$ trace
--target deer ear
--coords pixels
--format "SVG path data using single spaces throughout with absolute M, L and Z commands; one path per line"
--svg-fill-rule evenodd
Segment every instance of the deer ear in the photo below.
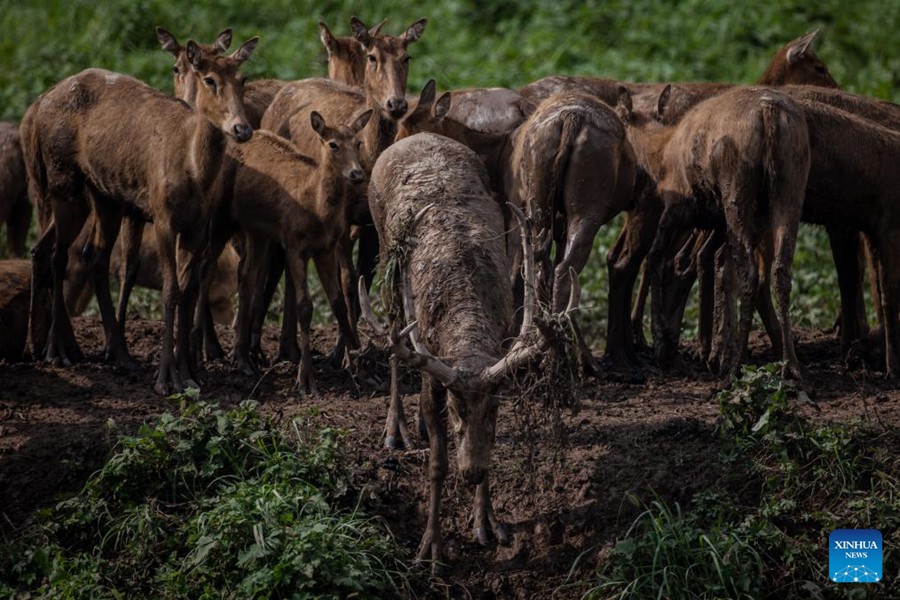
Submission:
M 633 107 L 631 95 L 624 86 L 619 86 L 618 93 L 616 111 L 620 118 L 626 121 L 630 120 L 632 116 Z
M 219 33 L 216 39 L 214 47 L 218 54 L 224 54 L 230 46 L 232 41 L 232 31 L 230 28 L 226 28 Z
M 788 44 L 788 48 L 786 58 L 789 64 L 793 64 L 799 60 L 808 52 L 813 41 L 817 35 L 819 30 L 815 30 L 794 40 Z
M 368 109 L 368 110 L 359 115 L 352 124 L 351 129 L 353 131 L 354 135 L 360 132 L 368 123 L 373 113 L 373 109 Z
M 180 45 L 172 34 L 162 27 L 157 26 L 156 29 L 157 38 L 160 44 L 162 49 L 173 54 L 177 58 L 182 50 L 182 46 Z
M 195 41 L 191 39 L 187 43 L 185 47 L 185 52 L 188 60 L 194 70 L 197 71 L 201 69 L 202 65 L 202 56 L 201 49 Z
M 259 41 L 259 38 L 255 36 L 242 44 L 231 56 L 239 63 L 243 63 L 250 58 Z
M 421 38 L 427 24 L 427 18 L 421 18 L 409 26 L 406 31 L 401 37 L 401 39 L 405 45 L 408 45 L 415 42 Z
M 374 40 L 373 36 L 371 36 L 366 25 L 358 18 L 352 15 L 350 22 L 351 30 L 353 36 L 360 44 L 364 50 L 368 50 L 371 46 Z
M 319 21 L 318 23 L 320 35 L 320 39 L 322 43 L 329 55 L 332 54 L 335 43 L 335 39 L 327 25 L 323 21 Z
M 668 83 L 662 91 L 658 99 L 655 114 L 655 120 L 662 122 L 664 114 L 669 101 L 672 89 L 672 85 Z
M 433 105 L 436 93 L 436 83 L 434 79 L 429 79 L 424 86 L 420 95 L 417 107 L 423 107 Z
M 324 120 L 322 116 L 316 111 L 312 111 L 310 114 L 310 119 L 311 125 L 314 130 L 320 137 L 324 138 L 327 128 Z
M 446 117 L 449 112 L 451 105 L 451 93 L 448 91 L 442 94 L 435 103 L 433 111 L 434 116 L 439 119 Z

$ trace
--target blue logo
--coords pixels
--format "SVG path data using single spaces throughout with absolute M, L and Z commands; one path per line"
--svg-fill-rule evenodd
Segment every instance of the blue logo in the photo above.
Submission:
M 836 529 L 829 535 L 829 577 L 832 582 L 843 583 L 876 583 L 881 581 L 883 577 L 882 546 L 882 535 L 877 529 Z

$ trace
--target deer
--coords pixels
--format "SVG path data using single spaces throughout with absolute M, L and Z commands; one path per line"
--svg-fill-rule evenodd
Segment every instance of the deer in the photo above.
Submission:
M 423 17 L 409 25 L 399 37 L 380 33 L 380 25 L 370 30 L 358 17 L 352 17 L 350 25 L 353 36 L 366 55 L 365 85 L 361 90 L 328 79 L 314 78 L 292 82 L 281 90 L 265 114 L 261 126 L 293 141 L 301 152 L 312 153 L 315 149 L 310 146 L 315 137 L 309 126 L 310 110 L 318 110 L 328 122 L 345 122 L 360 110 L 371 108 L 374 115 L 363 134 L 362 165 L 369 172 L 378 156 L 394 140 L 398 121 L 407 111 L 406 87 L 410 56 L 407 48 L 422 37 L 428 20 Z M 377 251 L 377 239 L 372 228 L 366 198 L 362 194 L 347 204 L 351 224 L 360 226 L 360 270 L 370 283 L 374 275 L 374 262 Z M 283 320 L 281 357 L 296 358 L 296 321 L 287 310 Z M 348 306 L 355 318 L 358 311 L 354 283 L 354 271 L 342 274 L 342 283 Z M 338 362 L 345 352 L 341 339 L 330 356 Z M 345 252 L 350 253 L 352 244 L 349 239 L 344 242 Z M 288 283 L 285 296 L 292 299 L 293 291 Z
M 249 246 L 245 251 L 252 258 L 273 239 L 283 248 L 289 272 L 298 292 L 296 310 L 299 319 L 301 359 L 297 379 L 297 387 L 301 395 L 318 395 L 312 376 L 312 361 L 310 347 L 310 326 L 313 310 L 307 283 L 307 265 L 311 259 L 314 263 L 343 337 L 351 348 L 359 348 L 355 322 L 350 321 L 338 274 L 348 257 L 340 251 L 340 243 L 348 234 L 346 200 L 353 195 L 345 188 L 362 186 L 368 179 L 359 159 L 360 135 L 372 116 L 371 108 L 357 116 L 347 125 L 330 127 L 317 111 L 310 113 L 311 127 L 316 133 L 320 146 L 315 159 L 302 154 L 288 141 L 267 131 L 258 131 L 249 143 L 232 147 L 232 158 L 238 163 L 233 197 L 229 212 L 232 228 L 243 232 Z M 266 272 L 264 262 L 251 259 L 247 260 L 251 267 L 240 284 L 240 304 L 243 308 L 259 298 L 251 293 L 263 283 Z M 251 327 L 248 315 L 256 311 L 240 311 L 238 320 L 236 348 L 247 348 Z M 237 355 L 245 370 L 249 367 L 250 357 Z
M 653 117 L 634 112 L 628 91 L 623 87 L 616 108 L 626 125 L 641 166 L 654 183 L 663 207 L 658 228 L 647 258 L 651 270 L 651 290 L 652 326 L 657 358 L 664 369 L 676 360 L 678 326 L 664 320 L 667 282 L 663 258 L 679 232 L 696 223 L 706 227 L 723 225 L 727 234 L 729 255 L 740 284 L 740 311 L 736 334 L 728 337 L 722 362 L 729 379 L 737 375 L 760 289 L 760 271 L 774 274 L 774 285 L 779 305 L 780 336 L 785 364 L 782 375 L 804 381 L 804 375 L 794 348 L 790 314 L 791 267 L 810 167 L 810 140 L 806 121 L 797 105 L 787 96 L 769 88 L 735 88 L 697 104 L 675 125 L 666 126 Z M 659 98 L 659 112 L 664 110 L 671 88 L 666 87 Z
M 607 255 L 610 289 L 610 305 L 606 353 L 615 369 L 636 370 L 641 363 L 635 348 L 643 338 L 643 300 L 647 292 L 650 278 L 644 278 L 634 311 L 630 310 L 632 291 L 653 240 L 662 210 L 661 204 L 651 185 L 636 193 L 634 209 L 626 212 L 625 224 L 619 236 Z M 827 67 L 810 47 L 819 31 L 813 31 L 788 43 L 775 54 L 757 84 L 775 86 L 802 84 L 823 87 L 837 87 Z M 720 94 L 735 86 L 727 83 L 681 83 L 673 84 L 679 93 L 671 94 L 663 113 L 659 113 L 657 103 L 666 84 L 626 84 L 623 85 L 634 99 L 633 105 L 635 111 L 653 115 L 661 123 L 672 125 L 697 103 Z M 604 94 L 603 98 L 609 103 L 612 94 L 613 80 L 588 80 L 586 84 L 591 83 Z M 529 90 L 523 88 L 522 93 L 529 97 L 537 95 L 542 87 L 550 84 L 553 79 L 543 83 L 537 81 Z M 679 289 L 690 288 L 689 282 L 681 282 Z M 638 174 L 639 180 L 647 181 L 645 174 Z M 621 324 L 631 322 L 630 331 Z M 682 248 L 676 243 L 672 248 Z M 670 298 L 667 303 L 674 304 Z
M 13 122 L 0 122 L 0 222 L 6 223 L 6 251 L 9 258 L 24 256 L 27 236 L 32 216 L 32 207 L 28 199 L 25 169 L 21 146 L 19 140 L 19 125 Z
M 361 89 L 365 86 L 366 78 L 367 53 L 354 36 L 340 37 L 334 36 L 324 21 L 318 21 L 320 39 L 327 53 L 328 79 L 344 84 L 348 86 Z M 377 37 L 387 20 L 383 20 L 375 26 L 368 30 L 368 36 L 373 39 Z
M 380 239 L 383 265 L 395 262 L 384 282 L 390 289 L 392 323 L 387 330 L 373 314 L 363 277 L 358 284 L 362 313 L 378 337 L 390 340 L 392 370 L 401 360 L 423 372 L 420 404 L 430 446 L 428 473 L 431 484 L 427 523 L 417 554 L 419 560 L 431 560 L 434 571 L 440 570 L 443 552 L 440 518 L 441 492 L 448 471 L 447 438 L 448 419 L 458 438 L 457 464 L 465 483 L 475 486 L 474 533 L 480 544 L 487 544 L 491 532 L 501 544 L 510 541 L 507 527 L 497 519 L 492 506 L 489 485 L 490 455 L 494 440 L 500 388 L 517 368 L 526 365 L 547 348 L 540 342 L 529 341 L 527 336 L 534 323 L 546 334 L 534 312 L 533 283 L 533 254 L 525 216 L 516 209 L 522 221 L 525 269 L 529 272 L 523 321 L 518 336 L 506 351 L 503 343 L 512 324 L 513 309 L 504 236 L 504 218 L 499 205 L 492 199 L 486 168 L 472 149 L 443 136 L 420 132 L 397 142 L 382 153 L 373 170 L 369 186 L 370 207 Z M 402 421 L 402 406 L 394 379 L 389 413 Z M 577 306 L 577 284 L 567 311 Z M 401 311 L 408 324 L 401 324 Z M 413 347 L 406 345 L 408 335 Z
M 223 167 L 228 138 L 245 143 L 254 133 L 242 109 L 243 79 L 239 69 L 255 49 L 259 38 L 251 38 L 230 56 L 206 57 L 194 40 L 187 41 L 186 56 L 203 85 L 197 87 L 196 110 L 125 75 L 99 69 L 87 69 L 60 82 L 36 100 L 28 110 L 22 126 L 23 144 L 33 202 L 53 219 L 33 250 L 35 294 L 47 286 L 47 272 L 52 272 L 53 315 L 45 351 L 46 359 L 70 363 L 69 352 L 80 354 L 64 304 L 63 285 L 69 249 L 91 210 L 97 220 L 91 244 L 95 250 L 94 282 L 109 347 L 119 362 L 130 360 L 108 296 L 109 258 L 124 210 L 154 223 L 162 258 L 165 325 L 159 371 L 154 388 L 160 394 L 197 385 L 190 359 L 190 328 L 199 280 L 199 269 L 208 240 L 208 224 L 220 208 L 230 175 Z M 175 318 L 176 307 L 179 321 L 176 359 Z
M 420 131 L 439 133 L 466 144 L 477 152 L 489 169 L 499 200 L 523 208 L 539 229 L 545 233 L 540 263 L 541 301 L 558 313 L 565 305 L 571 283 L 570 274 L 578 275 L 588 260 L 597 231 L 632 202 L 636 168 L 634 157 L 620 119 L 610 107 L 590 96 L 578 93 L 565 93 L 549 97 L 522 123 L 513 130 L 502 133 L 484 134 L 454 120 L 449 109 L 450 92 L 435 100 L 435 85 L 432 79 L 425 86 L 416 107 L 401 124 L 400 137 Z M 591 353 L 582 342 L 582 355 L 590 363 Z M 551 267 L 550 244 L 555 242 L 557 250 Z
M 29 315 L 31 300 L 31 292 L 32 272 L 31 261 L 22 259 L 0 260 L 0 360 L 19 361 L 24 360 L 29 328 Z M 44 301 L 32 315 L 32 326 L 40 331 L 46 330 L 49 307 L 45 296 Z

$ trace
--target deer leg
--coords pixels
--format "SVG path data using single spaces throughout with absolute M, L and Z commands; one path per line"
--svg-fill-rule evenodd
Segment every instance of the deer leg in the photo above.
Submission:
M 729 232 L 731 252 L 735 259 L 736 270 L 741 286 L 741 297 L 737 336 L 730 336 L 730 342 L 727 346 L 726 362 L 729 381 L 734 379 L 737 375 L 741 365 L 743 352 L 747 345 L 758 293 L 759 281 L 759 273 L 754 261 L 754 245 L 745 237 L 738 238 L 736 234 Z
M 667 286 L 668 290 L 664 298 L 665 314 L 665 320 L 669 325 L 670 331 L 677 332 L 681 331 L 684 319 L 684 313 L 697 273 L 696 265 L 700 242 L 705 235 L 703 231 L 696 229 L 685 231 L 673 248 L 677 248 L 677 252 L 673 255 L 667 253 L 665 260 L 666 273 L 671 276 Z
M 297 292 L 290 268 L 286 269 L 284 280 L 284 294 L 279 355 L 279 360 L 288 360 L 295 363 L 302 357 L 302 351 L 297 344 L 297 320 L 299 316 L 296 311 L 297 303 Z M 287 257 L 287 262 L 290 263 L 291 257 Z
M 32 355 L 36 360 L 46 355 L 48 342 L 49 328 L 48 314 L 46 308 L 51 304 L 53 279 L 52 274 L 52 254 L 56 235 L 55 226 L 52 222 L 43 233 L 31 251 L 32 257 L 32 285 L 30 309 L 30 334 L 32 346 Z
M 440 519 L 440 512 L 442 488 L 448 469 L 447 440 L 446 391 L 431 380 L 430 376 L 423 374 L 422 389 L 420 396 L 420 410 L 427 428 L 430 449 L 428 471 L 430 482 L 430 494 L 426 527 L 417 552 L 417 561 L 432 561 L 432 570 L 436 575 L 443 567 L 442 537 Z
M 174 350 L 174 330 L 176 309 L 180 302 L 181 294 L 178 283 L 175 247 L 175 236 L 165 219 L 157 219 L 154 223 L 156 234 L 163 282 L 162 295 L 164 318 L 164 329 L 160 359 L 160 365 L 154 389 L 159 395 L 167 395 L 172 392 L 183 390 L 183 385 L 176 366 Z
M 707 365 L 711 356 L 715 302 L 716 271 L 715 262 L 716 253 L 725 242 L 723 230 L 716 228 L 706 239 L 699 251 L 697 261 L 697 276 L 699 283 L 699 320 L 698 333 L 699 359 Z
M 124 274 L 120 278 L 120 288 L 117 311 L 119 325 L 124 335 L 128 301 L 137 280 L 140 269 L 141 257 L 141 249 L 145 224 L 143 220 L 133 216 L 125 216 L 125 226 L 121 233 L 122 247 L 124 255 Z
M 52 267 L 52 314 L 46 349 L 46 361 L 59 362 L 67 366 L 74 360 L 79 360 L 83 357 L 77 343 L 65 303 L 63 288 L 69 256 L 69 248 L 78 235 L 87 217 L 88 212 L 86 203 L 79 201 L 71 201 L 68 196 L 61 198 L 55 195 L 52 200 L 54 227 L 47 230 L 55 232 L 51 263 Z
M 359 279 L 352 262 L 352 251 L 353 243 L 348 233 L 336 249 L 338 259 L 340 278 L 340 284 L 346 308 L 351 323 L 355 326 L 359 318 L 359 300 L 354 282 Z M 348 360 L 346 364 L 350 365 L 349 355 L 343 333 L 340 333 L 334 347 L 326 359 L 326 363 L 330 368 L 337 369 L 341 368 L 345 355 Z
M 178 322 L 175 350 L 177 369 L 185 387 L 201 388 L 195 372 L 195 365 L 199 350 L 192 343 L 192 333 L 195 313 L 200 284 L 200 275 L 203 253 L 200 249 L 205 246 L 207 242 L 182 234 L 178 238 L 177 270 L 178 283 L 181 294 L 179 299 L 177 316 Z
M 640 362 L 634 348 L 633 338 L 627 330 L 630 314 L 631 295 L 642 264 L 652 245 L 660 217 L 660 206 L 658 198 L 653 191 L 645 190 L 638 201 L 638 208 L 626 214 L 626 222 L 616 242 L 607 255 L 609 279 L 609 297 L 607 343 L 606 353 L 615 368 L 634 369 Z
M 640 267 L 640 277 L 638 287 L 638 292 L 630 315 L 631 327 L 631 333 L 634 344 L 639 351 L 650 351 L 650 346 L 644 334 L 644 317 L 646 301 L 649 294 L 650 284 L 650 278 L 647 272 L 647 263 L 645 260 Z
M 306 259 L 300 257 L 296 251 L 286 251 L 288 268 L 286 281 L 292 280 L 297 293 L 296 308 L 296 315 L 293 319 L 295 324 L 299 321 L 300 329 L 300 361 L 296 384 L 297 390 L 301 397 L 318 395 L 318 391 L 315 386 L 312 373 L 312 363 L 310 343 L 310 328 L 313 311 L 313 305 L 310 297 L 307 280 L 307 266 Z M 289 318 L 285 315 L 285 319 Z
M 593 241 L 599 228 L 599 221 L 591 219 L 574 219 L 568 224 L 565 242 L 557 245 L 557 263 L 554 269 L 552 292 L 552 309 L 554 313 L 560 313 L 565 310 L 573 283 L 571 279 L 571 269 L 578 275 L 586 264 L 592 251 Z M 590 372 L 599 373 L 600 370 L 573 316 L 572 321 L 576 334 L 583 363 Z
M 783 328 L 777 315 L 772 298 L 771 289 L 778 286 L 773 284 L 768 265 L 776 265 L 769 256 L 760 258 L 759 267 L 760 284 L 757 301 L 757 310 L 771 344 L 773 352 L 776 356 L 785 356 L 785 350 L 783 342 Z
M 66 304 L 70 315 L 79 315 L 83 313 L 94 295 L 94 290 L 91 278 L 91 273 L 88 267 L 88 257 L 85 253 L 90 251 L 91 236 L 94 230 L 94 217 L 88 219 L 69 251 L 69 259 L 64 290 Z
M 898 324 L 898 300 L 900 294 L 900 240 L 893 232 L 880 231 L 872 246 L 875 255 L 876 271 L 879 277 L 879 286 L 881 294 L 881 318 L 883 323 L 885 358 L 885 377 L 893 379 L 900 373 L 900 324 Z
M 215 275 L 217 262 L 230 238 L 234 232 L 234 228 L 226 224 L 223 219 L 215 218 L 212 228 L 212 233 L 209 245 L 199 261 L 199 289 L 195 320 L 192 332 L 192 349 L 194 353 L 192 360 L 195 367 L 200 364 L 199 357 L 202 352 L 206 360 L 213 360 L 222 359 L 225 354 L 216 334 L 210 301 L 210 288 Z
M 715 253 L 713 311 L 710 355 L 707 361 L 707 368 L 714 373 L 723 374 L 727 366 L 726 362 L 727 346 L 736 326 L 735 316 L 737 312 L 736 297 L 737 282 L 733 260 L 727 240 Z
M 792 323 L 790 313 L 790 297 L 792 285 L 792 263 L 796 246 L 799 223 L 789 221 L 785 224 L 780 222 L 773 227 L 775 245 L 774 262 L 772 269 L 774 277 L 774 287 L 778 301 L 782 343 L 782 354 L 785 364 L 783 377 L 795 376 L 800 383 L 806 380 L 806 376 L 797 356 L 792 333 Z M 771 299 L 767 285 L 764 293 Z
M 393 354 L 390 359 L 390 403 L 385 428 L 385 447 L 391 450 L 402 448 L 411 449 L 415 447 L 410 438 L 406 425 L 399 385 L 399 358 Z
M 94 210 L 94 230 L 91 243 L 92 247 L 90 265 L 89 269 L 92 276 L 95 293 L 100 311 L 106 340 L 105 359 L 114 361 L 121 366 L 132 370 L 138 367 L 129 354 L 123 332 L 116 317 L 110 294 L 109 277 L 109 264 L 111 252 L 119 231 L 122 219 L 121 209 L 109 200 L 98 195 L 96 191 L 92 191 Z
M 846 353 L 854 342 L 863 338 L 868 332 L 868 327 L 862 293 L 860 263 L 858 258 L 859 234 L 855 232 L 848 232 L 837 227 L 827 229 L 833 258 L 835 263 L 841 300 L 840 332 L 842 353 Z
M 356 322 L 351 320 L 348 314 L 347 305 L 340 281 L 338 249 L 318 256 L 314 258 L 320 280 L 338 325 L 340 334 L 350 349 L 358 349 L 360 344 L 356 329 Z
M 485 474 L 484 480 L 476 486 L 474 512 L 474 535 L 477 542 L 483 546 L 488 546 L 491 531 L 500 545 L 507 545 L 510 541 L 509 527 L 504 523 L 499 521 L 496 517 L 492 504 L 489 486 L 489 474 Z
M 678 362 L 678 346 L 679 332 L 667 314 L 666 303 L 670 290 L 674 262 L 666 260 L 666 251 L 674 245 L 679 234 L 685 229 L 686 215 L 681 213 L 685 210 L 680 206 L 680 199 L 673 197 L 665 202 L 666 207 L 660 220 L 657 232 L 647 259 L 651 274 L 651 327 L 657 359 L 662 369 L 669 369 Z
M 238 311 L 235 326 L 235 340 L 232 352 L 232 360 L 236 368 L 242 373 L 249 376 L 258 374 L 258 369 L 251 352 L 251 339 L 254 314 L 266 311 L 262 306 L 263 295 L 260 291 L 266 283 L 264 280 L 266 272 L 264 265 L 267 257 L 267 242 L 245 235 L 238 270 Z

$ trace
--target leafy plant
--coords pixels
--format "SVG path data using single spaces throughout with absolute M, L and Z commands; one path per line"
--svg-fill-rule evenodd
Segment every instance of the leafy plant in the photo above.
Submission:
M 199 401 L 186 404 L 181 414 L 166 414 L 134 436 L 123 436 L 103 468 L 92 476 L 81 492 L 42 515 L 15 544 L 0 548 L 0 593 L 33 592 L 45 597 L 167 597 L 171 598 L 272 597 L 331 597 L 393 595 L 404 589 L 409 578 L 402 551 L 380 525 L 365 515 L 361 506 L 354 502 L 340 449 L 341 431 L 315 428 L 306 418 L 292 421 L 286 434 L 262 417 L 255 402 L 245 402 L 229 412 Z

